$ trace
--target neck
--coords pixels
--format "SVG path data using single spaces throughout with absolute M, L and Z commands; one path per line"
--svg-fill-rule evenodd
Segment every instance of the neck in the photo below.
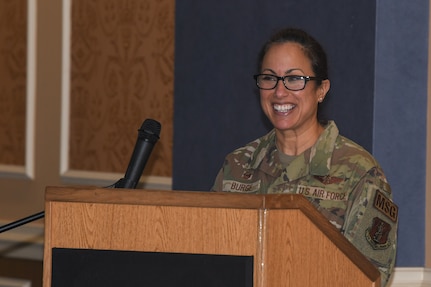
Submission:
M 285 154 L 294 156 L 302 153 L 314 145 L 323 131 L 324 129 L 320 124 L 316 122 L 316 124 L 303 131 L 291 130 L 282 131 L 280 130 L 276 130 L 276 142 L 277 148 Z

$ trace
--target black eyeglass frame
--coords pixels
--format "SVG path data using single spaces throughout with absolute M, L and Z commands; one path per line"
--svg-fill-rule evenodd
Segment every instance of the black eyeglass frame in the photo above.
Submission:
M 260 89 L 265 90 L 270 90 L 275 89 L 281 79 L 285 88 L 292 91 L 299 91 L 305 89 L 306 83 L 313 80 L 320 81 L 324 80 L 324 79 L 317 77 L 310 76 L 296 75 L 289 75 L 283 76 L 281 77 L 276 75 L 270 74 L 257 74 L 252 76 L 254 78 L 256 82 L 256 86 Z M 273 88 L 263 88 L 259 86 L 258 80 L 257 80 L 259 76 L 270 76 L 276 78 L 277 80 L 275 83 Z M 288 78 L 299 78 L 304 81 L 304 86 L 300 89 L 292 89 L 287 87 L 286 84 L 285 79 Z

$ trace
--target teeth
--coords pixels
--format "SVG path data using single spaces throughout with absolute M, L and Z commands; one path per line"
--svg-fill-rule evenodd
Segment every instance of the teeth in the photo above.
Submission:
M 274 109 L 279 112 L 287 112 L 291 110 L 296 106 L 292 104 L 278 105 L 280 104 L 274 104 Z

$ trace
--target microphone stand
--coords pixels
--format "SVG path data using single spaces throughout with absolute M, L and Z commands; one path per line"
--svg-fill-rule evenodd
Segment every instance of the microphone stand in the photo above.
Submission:
M 0 227 L 0 233 L 10 230 L 28 223 L 44 217 L 44 211 L 37 213 L 21 219 L 10 223 Z
M 0 234 L 7 231 L 21 226 L 31 222 L 35 221 L 44 217 L 46 212 L 42 211 L 26 217 L 2 226 L 0 226 Z M 106 187 L 107 188 L 119 188 L 119 186 L 123 180 L 122 178 L 115 183 L 111 185 Z

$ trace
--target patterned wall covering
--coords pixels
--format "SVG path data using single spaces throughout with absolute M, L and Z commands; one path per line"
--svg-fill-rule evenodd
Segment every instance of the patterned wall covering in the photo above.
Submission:
M 172 176 L 172 170 L 174 41 L 175 0 L 72 0 L 71 31 L 70 127 L 69 169 L 108 172 L 125 172 L 137 139 L 137 131 L 145 119 L 151 118 L 160 122 L 162 126 L 160 138 L 143 173 L 158 176 Z
M 25 165 L 25 140 L 26 102 L 26 49 L 27 41 L 26 37 L 27 31 L 27 0 L 0 0 L 0 164 L 11 165 Z

